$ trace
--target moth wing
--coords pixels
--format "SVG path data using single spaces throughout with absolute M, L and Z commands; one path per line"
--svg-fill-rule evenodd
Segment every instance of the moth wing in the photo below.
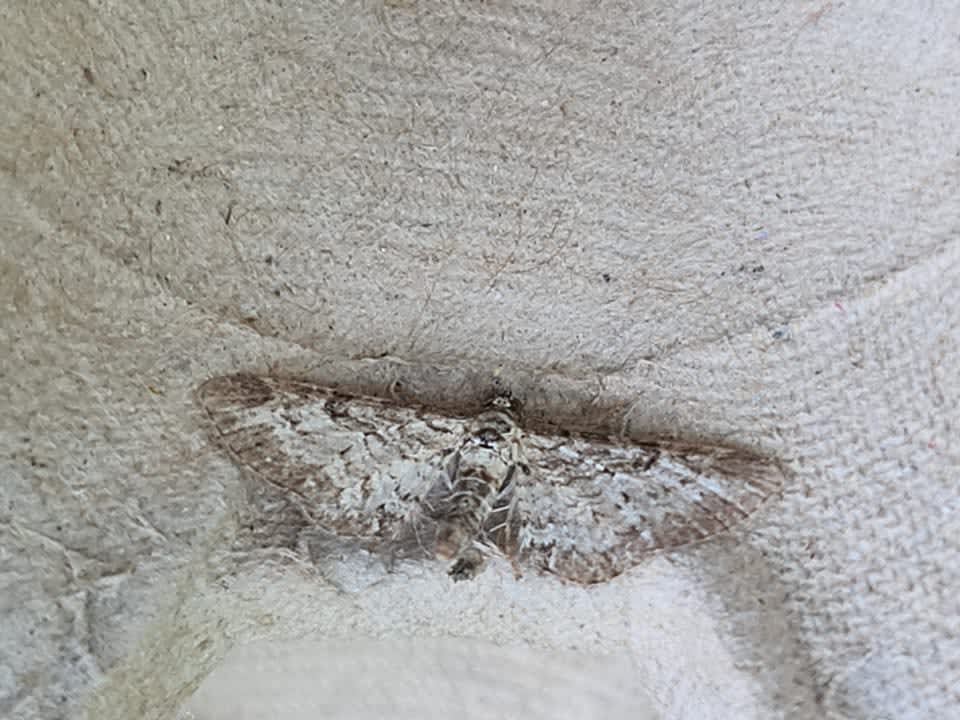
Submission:
M 345 395 L 327 387 L 303 381 L 240 374 L 212 378 L 198 387 L 198 399 L 212 422 L 212 439 L 259 480 L 278 488 L 293 498 L 306 516 L 320 527 L 341 536 L 390 538 L 403 526 L 416 525 L 422 512 L 421 505 L 433 484 L 443 482 L 443 449 L 455 446 L 464 433 L 464 421 L 400 407 L 376 398 Z
M 624 445 L 585 436 L 558 437 L 530 434 L 525 437 L 523 447 L 529 472 L 504 491 L 492 537 L 507 554 L 575 582 L 587 584 L 609 580 L 655 552 L 701 541 L 736 525 L 760 507 L 764 500 L 783 486 L 782 470 L 768 459 L 730 448 L 674 445 Z

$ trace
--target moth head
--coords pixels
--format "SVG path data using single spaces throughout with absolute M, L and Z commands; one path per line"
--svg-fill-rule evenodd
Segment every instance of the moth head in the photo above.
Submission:
M 521 405 L 520 401 L 508 392 L 502 391 L 498 391 L 490 400 L 488 403 L 490 409 L 502 411 L 507 413 L 515 418 L 519 416 L 521 409 Z

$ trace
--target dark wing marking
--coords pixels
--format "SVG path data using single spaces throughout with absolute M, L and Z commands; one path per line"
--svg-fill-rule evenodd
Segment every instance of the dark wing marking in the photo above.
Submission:
M 488 527 L 501 549 L 521 562 L 529 563 L 578 583 L 596 583 L 614 577 L 656 551 L 698 542 L 740 523 L 783 485 L 780 467 L 764 458 L 729 448 L 670 445 L 621 445 L 594 438 L 574 436 L 567 438 L 528 434 L 522 444 L 531 473 L 529 482 L 518 481 L 502 494 L 498 519 Z
M 259 479 L 292 495 L 311 522 L 342 536 L 392 538 L 403 525 L 417 526 L 423 500 L 434 483 L 442 480 L 444 450 L 456 446 L 465 431 L 465 421 L 401 407 L 373 398 L 340 394 L 333 389 L 308 382 L 240 374 L 213 378 L 199 386 L 197 397 L 214 425 L 213 439 Z

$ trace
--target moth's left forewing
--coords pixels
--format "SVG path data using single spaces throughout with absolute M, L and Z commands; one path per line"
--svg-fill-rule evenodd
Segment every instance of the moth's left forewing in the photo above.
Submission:
M 782 487 L 783 475 L 775 462 L 732 448 L 671 444 L 629 444 L 581 435 L 565 437 L 528 434 L 524 443 L 525 458 L 535 479 L 516 488 L 513 514 L 516 526 L 515 556 L 568 579 L 582 583 L 600 582 L 615 576 L 655 552 L 705 540 L 740 523 Z
M 389 541 L 405 523 L 415 521 L 421 510 L 421 503 L 442 472 L 435 459 L 464 433 L 462 421 L 368 397 L 342 394 L 332 389 L 306 381 L 239 374 L 214 378 L 199 387 L 198 398 L 212 422 L 211 437 L 256 479 L 292 496 L 313 524 L 342 536 L 373 537 Z

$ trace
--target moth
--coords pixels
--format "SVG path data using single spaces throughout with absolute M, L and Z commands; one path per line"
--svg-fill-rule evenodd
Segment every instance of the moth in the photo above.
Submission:
M 267 483 L 291 498 L 309 525 L 342 538 L 355 538 L 373 548 L 389 550 L 392 557 L 448 559 L 453 580 L 474 578 L 490 555 L 504 555 L 515 567 L 530 566 L 585 585 L 609 580 L 655 553 L 704 540 L 743 521 L 783 485 L 782 473 L 772 461 L 732 448 L 675 444 L 633 444 L 581 433 L 553 434 L 523 430 L 519 403 L 506 394 L 497 395 L 480 413 L 459 418 L 425 408 L 400 406 L 384 399 L 348 394 L 306 380 L 237 374 L 211 378 L 198 388 L 199 401 L 209 417 L 213 440 L 258 481 Z

